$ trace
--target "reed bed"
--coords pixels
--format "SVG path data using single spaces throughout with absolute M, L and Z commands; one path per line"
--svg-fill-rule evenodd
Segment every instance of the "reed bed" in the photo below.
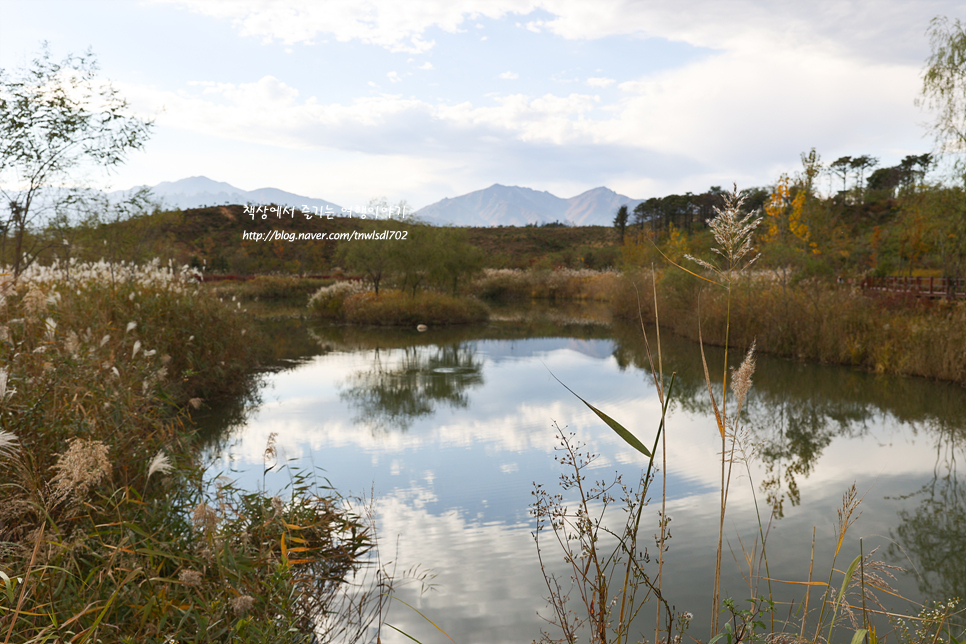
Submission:
M 733 284 L 731 305 L 731 344 L 744 350 L 755 340 L 759 351 L 793 359 L 855 366 L 874 372 L 908 375 L 966 383 L 966 303 L 922 300 L 910 297 L 869 295 L 850 287 L 808 281 L 792 284 L 755 276 L 742 276 Z M 697 341 L 700 329 L 705 343 L 724 346 L 728 327 L 728 296 L 722 289 L 704 285 L 696 278 L 670 268 L 654 272 L 645 271 L 629 276 L 612 302 L 614 315 L 619 318 L 655 321 L 654 283 L 664 328 Z
M 359 621 L 331 619 L 350 614 L 331 609 L 357 600 L 346 595 L 342 584 L 372 547 L 367 519 L 348 509 L 341 498 L 297 474 L 284 498 L 239 491 L 226 479 L 207 484 L 185 422 L 190 411 L 212 398 L 238 392 L 250 383 L 259 339 L 250 337 L 240 302 L 223 301 L 204 293 L 188 271 L 154 263 L 142 265 L 98 263 L 33 267 L 18 278 L 0 283 L 0 584 L 0 642 L 180 641 L 185 642 L 308 642 L 320 628 L 349 634 Z M 273 445 L 268 445 L 266 471 L 275 467 Z
M 261 275 L 245 281 L 232 281 L 214 282 L 209 288 L 222 297 L 235 297 L 241 302 L 258 301 L 283 302 L 290 301 L 295 305 L 305 306 L 309 298 L 321 288 L 335 283 L 333 279 L 322 278 L 300 277 L 292 275 Z
M 414 295 L 398 290 L 383 290 L 377 294 L 358 282 L 341 282 L 321 288 L 310 299 L 308 306 L 311 312 L 322 319 L 357 325 L 386 326 L 453 325 L 487 321 L 489 315 L 489 309 L 476 298 L 464 296 L 456 297 L 433 291 L 421 291 Z
M 741 199 L 736 188 L 711 224 L 716 242 L 717 261 L 685 256 L 695 270 L 675 264 L 662 274 L 651 272 L 628 284 L 614 306 L 658 323 L 656 337 L 644 336 L 648 365 L 662 411 L 651 428 L 632 432 L 567 388 L 628 444 L 648 460 L 636 484 L 617 477 L 611 482 L 587 471 L 594 459 L 574 435 L 558 430 L 561 493 L 552 493 L 535 483 L 532 514 L 536 517 L 535 540 L 547 587 L 550 613 L 540 641 L 601 644 L 645 641 L 645 633 L 633 632 L 632 621 L 650 605 L 654 619 L 653 643 L 679 644 L 687 636 L 703 641 L 687 632 L 693 614 L 677 611 L 663 592 L 664 554 L 670 536 L 665 512 L 666 482 L 657 475 L 668 468 L 663 460 L 668 405 L 674 397 L 674 374 L 665 374 L 660 349 L 660 323 L 680 331 L 693 329 L 702 347 L 702 366 L 716 437 L 720 437 L 720 477 L 717 548 L 707 644 L 753 642 L 880 644 L 888 635 L 879 629 L 885 616 L 897 626 L 890 635 L 902 644 L 961 644 L 966 634 L 959 597 L 922 608 L 919 614 L 897 619 L 879 601 L 896 592 L 889 586 L 895 569 L 846 538 L 859 516 L 861 502 L 854 485 L 844 493 L 836 524 L 834 550 L 826 574 L 812 547 L 808 578 L 788 580 L 768 565 L 769 528 L 776 509 L 755 505 L 755 516 L 747 518 L 758 530 L 751 543 L 739 539 L 748 594 L 741 601 L 728 596 L 721 582 L 723 542 L 734 468 L 743 466 L 754 491 L 748 460 L 754 456 L 754 446 L 749 445 L 741 411 L 754 379 L 756 345 L 777 341 L 766 332 L 776 324 L 763 315 L 795 300 L 770 301 L 757 293 L 762 284 L 751 281 L 748 268 L 757 259 L 750 242 L 758 220 L 755 214 L 741 215 Z M 661 502 L 650 554 L 639 539 L 643 506 Z M 544 567 L 546 543 L 562 551 L 571 569 L 569 578 L 560 578 Z M 855 333 L 868 333 L 869 304 L 863 300 L 854 310 L 836 311 L 836 318 L 850 320 Z M 780 578 L 803 589 L 802 596 L 789 606 L 776 606 L 774 585 Z M 702 346 L 706 338 L 725 346 L 724 365 L 708 365 Z M 811 299 L 796 304 L 828 319 L 833 302 Z M 903 315 L 890 316 L 886 329 L 900 319 L 904 336 L 926 332 Z M 739 369 L 728 372 L 728 349 L 743 345 L 747 351 Z M 618 500 L 623 507 L 623 526 L 616 525 L 604 516 Z M 959 307 L 953 305 L 949 325 L 962 324 Z M 847 565 L 839 559 L 847 549 L 859 552 Z M 701 298 L 700 315 L 685 315 Z M 793 332 L 782 340 L 801 342 Z M 861 297 L 845 292 L 849 301 Z M 821 350 L 836 351 L 835 344 Z
M 514 299 L 583 300 L 590 301 L 604 301 L 609 300 L 619 281 L 619 274 L 611 270 L 600 270 L 560 268 L 552 270 L 485 269 L 483 275 L 473 282 L 472 291 L 482 298 L 499 300 Z

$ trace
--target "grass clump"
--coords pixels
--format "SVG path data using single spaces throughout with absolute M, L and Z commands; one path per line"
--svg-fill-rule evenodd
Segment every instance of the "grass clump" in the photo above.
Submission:
M 215 283 L 211 288 L 222 296 L 233 296 L 242 301 L 263 301 L 282 302 L 289 301 L 300 306 L 305 305 L 311 295 L 320 289 L 333 283 L 332 279 L 300 277 L 292 275 L 259 275 L 250 280 L 238 282 Z
M 325 320 L 345 321 L 345 302 L 348 297 L 366 292 L 368 290 L 360 281 L 341 281 L 330 285 L 321 287 L 309 298 L 308 307 L 313 314 Z
M 610 299 L 619 282 L 619 274 L 611 270 L 601 270 L 558 268 L 553 270 L 485 269 L 482 276 L 473 283 L 472 289 L 481 298 L 498 300 L 521 299 L 534 299 L 604 301 Z
M 422 291 L 413 295 L 397 290 L 382 290 L 378 295 L 355 282 L 342 282 L 321 289 L 310 299 L 309 308 L 316 315 L 324 319 L 359 325 L 392 326 L 442 325 L 463 324 L 487 321 L 489 314 L 487 307 L 474 297 L 456 297 L 433 291 Z
M 257 356 L 240 306 L 210 296 L 184 272 L 153 263 L 145 266 L 100 263 L 31 269 L 0 286 L 0 583 L 0 639 L 19 642 L 100 641 L 308 642 L 323 627 L 346 633 L 359 624 L 338 608 L 356 600 L 345 595 L 342 581 L 356 569 L 371 547 L 371 531 L 365 518 L 353 513 L 335 493 L 321 493 L 303 477 L 295 476 L 285 499 L 238 491 L 226 479 L 209 486 L 185 423 L 188 412 L 209 398 L 244 390 Z M 365 621 L 372 613 L 355 611 Z M 275 458 L 271 444 L 265 459 Z

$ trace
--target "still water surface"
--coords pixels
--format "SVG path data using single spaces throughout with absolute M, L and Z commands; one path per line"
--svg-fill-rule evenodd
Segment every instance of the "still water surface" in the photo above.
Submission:
M 259 403 L 209 420 L 220 425 L 210 473 L 226 473 L 250 489 L 262 485 L 263 453 L 270 434 L 278 433 L 279 459 L 303 468 L 318 468 L 342 494 L 373 494 L 383 556 L 397 561 L 397 572 L 416 566 L 435 575 L 430 591 L 412 583 L 396 592 L 461 644 L 533 641 L 545 627 L 547 589 L 536 556 L 530 507 L 534 482 L 553 488 L 563 470 L 555 460 L 557 426 L 573 433 L 598 456 L 588 475 L 608 479 L 619 473 L 634 483 L 646 462 L 555 380 L 554 376 L 651 444 L 661 411 L 646 362 L 640 327 L 608 326 L 586 320 L 553 321 L 539 316 L 480 327 L 419 332 L 313 327 L 291 320 L 273 330 L 280 361 L 263 379 Z M 896 574 L 895 589 L 916 600 L 966 597 L 966 482 L 956 468 L 966 437 L 966 394 L 961 387 L 913 379 L 877 376 L 838 367 L 799 364 L 761 356 L 743 420 L 750 459 L 734 468 L 727 518 L 723 594 L 742 601 L 750 595 L 741 543 L 750 549 L 758 530 L 755 501 L 767 521 L 769 499 L 782 508 L 768 535 L 770 576 L 783 580 L 807 581 L 814 527 L 816 579 L 827 580 L 842 495 L 855 483 L 863 512 L 846 537 L 836 567 L 843 570 L 858 553 L 878 547 L 877 558 L 910 571 Z M 684 340 L 663 337 L 664 374 L 677 374 L 667 429 L 667 508 L 672 536 L 665 561 L 665 595 L 677 609 L 695 614 L 690 634 L 707 641 L 717 532 L 720 440 L 709 404 L 697 346 Z M 397 603 L 387 621 L 424 642 L 445 641 L 443 636 L 413 611 Z M 642 532 L 652 546 L 661 499 L 653 499 L 642 520 Z M 773 583 L 775 597 L 801 600 L 802 586 Z M 552 569 L 565 573 L 562 556 L 547 545 L 545 557 Z M 708 348 L 709 365 L 720 375 L 723 352 Z M 886 608 L 908 612 L 907 603 L 882 595 Z M 382 632 L 384 643 L 411 641 L 394 632 Z M 281 488 L 285 475 L 269 474 L 266 486 Z M 617 508 L 610 515 L 616 525 L 624 519 Z

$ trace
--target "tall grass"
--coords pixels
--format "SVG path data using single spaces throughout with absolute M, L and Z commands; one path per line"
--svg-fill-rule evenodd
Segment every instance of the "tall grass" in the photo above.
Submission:
M 482 275 L 473 282 L 472 289 L 479 297 L 486 299 L 504 300 L 511 299 L 536 299 L 600 301 L 609 299 L 619 280 L 619 274 L 610 270 L 599 270 L 559 268 L 553 270 L 485 269 Z
M 870 296 L 852 288 L 809 281 L 792 284 L 754 274 L 740 276 L 732 285 L 730 319 L 727 294 L 675 269 L 656 270 L 656 291 L 665 329 L 698 341 L 699 333 L 705 342 L 721 346 L 728 337 L 731 345 L 745 349 L 755 340 L 759 351 L 793 359 L 855 366 L 869 371 L 934 378 L 966 384 L 966 302 L 929 301 L 903 296 Z M 649 321 L 654 321 L 654 306 L 649 303 L 652 296 L 652 279 L 650 271 L 629 276 L 612 302 L 615 317 L 638 319 L 638 292 L 644 292 L 642 316 Z
M 309 310 L 322 319 L 358 325 L 386 326 L 451 325 L 486 321 L 489 316 L 489 310 L 481 301 L 471 297 L 456 297 L 433 291 L 422 291 L 413 295 L 397 290 L 382 290 L 377 294 L 354 282 L 341 282 L 321 289 L 314 294 L 309 302 Z
M 228 481 L 206 482 L 193 444 L 187 415 L 210 398 L 236 393 L 250 383 L 259 338 L 251 338 L 240 304 L 208 296 L 185 272 L 155 263 L 141 266 L 102 263 L 30 268 L 19 280 L 0 283 L 0 580 L 0 642 L 104 641 L 308 642 L 327 625 L 353 637 L 372 612 L 350 612 L 360 606 L 358 597 L 346 595 L 342 582 L 356 570 L 373 543 L 369 520 L 351 511 L 337 495 L 296 474 L 285 498 L 241 492 Z M 334 625 L 332 615 L 343 616 L 342 626 Z
M 729 375 L 727 351 L 735 336 L 749 333 L 734 321 L 745 318 L 737 292 L 745 283 L 741 274 L 754 260 L 750 236 L 758 222 L 754 215 L 740 216 L 741 200 L 735 190 L 711 223 L 718 246 L 714 250 L 722 263 L 690 257 L 702 270 L 701 274 L 673 265 L 692 279 L 709 284 L 721 311 L 714 337 L 726 347 L 719 385 L 715 382 L 701 348 L 708 402 L 720 440 L 720 474 L 718 532 L 712 591 L 710 644 L 748 642 L 808 642 L 829 644 L 835 640 L 844 615 L 849 617 L 851 632 L 846 636 L 853 644 L 885 642 L 872 621 L 872 615 L 888 615 L 876 593 L 895 594 L 889 583 L 895 567 L 884 564 L 862 550 L 844 570 L 836 567 L 850 527 L 858 520 L 860 500 L 854 486 L 844 495 L 838 518 L 834 551 L 824 582 L 812 577 L 815 561 L 813 544 L 808 580 L 783 580 L 769 569 L 767 542 L 773 509 L 759 507 L 755 497 L 757 540 L 747 548 L 741 543 L 746 565 L 750 608 L 741 608 L 732 597 L 722 597 L 722 548 L 733 466 L 753 457 L 741 425 L 741 410 L 753 382 L 755 347 L 754 338 L 740 367 Z M 537 485 L 534 507 L 538 553 L 543 563 L 540 535 L 550 528 L 573 571 L 570 586 L 544 571 L 560 639 L 544 633 L 544 641 L 628 642 L 630 636 L 625 607 L 636 616 L 647 601 L 655 599 L 658 613 L 653 642 L 680 642 L 690 614 L 674 615 L 661 591 L 662 557 L 655 563 L 638 550 L 639 517 L 650 491 L 661 495 L 657 544 L 659 551 L 665 550 L 665 485 L 656 490 L 652 476 L 658 448 L 664 453 L 670 385 L 665 393 L 659 335 L 656 363 L 645 332 L 645 348 L 662 411 L 651 450 L 644 446 L 636 435 L 584 400 L 585 404 L 630 445 L 648 458 L 638 489 L 630 491 L 617 479 L 610 487 L 602 483 L 587 483 L 582 473 L 593 457 L 574 447 L 574 436 L 557 436 L 563 446 L 561 488 L 576 496 L 576 511 L 568 510 L 562 495 L 553 495 Z M 959 644 L 964 636 L 956 599 L 926 610 L 918 618 L 922 625 L 915 635 L 899 628 L 900 642 Z M 791 583 L 805 588 L 804 598 L 789 610 L 787 621 L 776 620 L 773 583 Z M 640 316 L 647 308 L 654 321 L 667 323 L 668 313 L 660 307 L 655 273 L 647 293 L 642 297 L 642 284 L 633 290 Z M 624 528 L 611 529 L 603 518 L 615 489 L 621 489 L 629 517 Z M 628 561 L 627 576 L 615 583 L 612 569 L 622 561 Z M 697 339 L 703 342 L 705 317 L 697 316 Z M 574 609 L 570 588 L 577 588 L 581 609 Z M 819 596 L 819 607 L 810 607 L 813 588 Z M 660 626 L 662 613 L 667 617 L 663 638 Z M 649 589 L 643 597 L 636 594 L 639 588 Z M 729 377 L 733 401 L 728 401 Z M 671 631 L 676 616 L 678 634 Z M 806 626 L 816 629 L 807 638 Z

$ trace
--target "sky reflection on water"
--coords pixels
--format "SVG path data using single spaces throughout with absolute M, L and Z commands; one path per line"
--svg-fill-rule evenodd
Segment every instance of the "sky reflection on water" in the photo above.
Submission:
M 616 330 L 613 337 L 548 337 L 525 339 L 445 339 L 435 345 L 431 334 L 406 341 L 349 343 L 336 331 L 317 330 L 322 353 L 267 376 L 261 403 L 231 435 L 210 471 L 230 472 L 244 487 L 261 485 L 263 451 L 270 433 L 278 432 L 279 459 L 304 467 L 318 467 L 341 493 L 374 493 L 384 556 L 397 561 L 397 571 L 417 565 L 436 574 L 433 591 L 420 594 L 415 584 L 398 593 L 461 643 L 530 641 L 539 638 L 546 593 L 532 539 L 529 507 L 533 482 L 553 487 L 561 471 L 554 459 L 556 421 L 598 453 L 591 476 L 612 477 L 616 470 L 633 482 L 646 462 L 555 380 L 551 373 L 649 443 L 659 421 L 659 405 L 638 344 L 639 330 Z M 845 369 L 803 365 L 761 358 L 745 421 L 751 432 L 747 444 L 760 446 L 759 457 L 735 468 L 726 523 L 733 559 L 726 547 L 725 588 L 737 599 L 749 596 L 735 560 L 742 561 L 739 539 L 748 547 L 757 533 L 755 503 L 766 504 L 765 480 L 777 479 L 771 495 L 783 499 L 784 518 L 776 522 L 769 537 L 769 561 L 773 576 L 787 580 L 807 579 L 813 525 L 816 529 L 816 570 L 829 571 L 836 515 L 843 494 L 855 481 L 864 513 L 850 535 L 841 557 L 855 557 L 860 536 L 866 552 L 903 532 L 913 541 L 936 504 L 922 497 L 962 446 L 962 396 L 943 385 L 902 379 L 886 381 Z M 707 639 L 720 481 L 719 441 L 696 370 L 700 360 L 693 346 L 671 339 L 664 343 L 665 370 L 678 372 L 667 440 L 667 499 L 673 537 L 667 557 L 665 591 L 677 608 L 695 613 L 692 635 Z M 432 637 L 433 627 L 401 605 L 392 609 L 389 622 L 420 639 Z M 896 587 L 913 596 L 929 586 L 905 574 Z M 656 531 L 657 503 L 645 511 L 646 536 Z M 285 475 L 272 473 L 267 486 L 282 486 Z M 383 633 L 383 642 L 408 641 L 400 635 Z M 933 575 L 934 588 L 955 589 Z M 795 587 L 785 585 L 775 591 L 786 597 Z M 721 361 L 720 351 L 709 350 L 709 360 Z M 947 436 L 946 457 L 936 448 Z M 893 545 L 894 560 L 903 553 Z

